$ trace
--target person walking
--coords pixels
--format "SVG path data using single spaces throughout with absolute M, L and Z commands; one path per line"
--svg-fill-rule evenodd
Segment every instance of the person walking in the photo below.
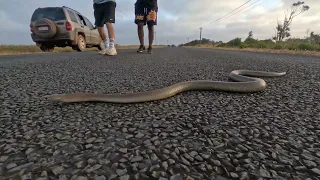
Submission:
M 142 53 L 145 49 L 144 40 L 144 29 L 143 29 L 146 24 L 148 25 L 148 32 L 149 32 L 148 36 L 149 42 L 148 53 L 153 53 L 152 48 L 152 46 L 154 38 L 154 26 L 157 25 L 157 21 L 158 7 L 157 0 L 136 0 L 135 7 L 135 24 L 137 24 L 138 38 L 139 36 L 140 45 L 139 49 L 137 51 L 138 53 Z
M 117 53 L 115 46 L 115 33 L 113 25 L 114 22 L 115 24 L 115 16 L 116 0 L 93 0 L 94 15 L 95 21 L 95 25 L 97 28 L 101 38 L 104 44 L 104 48 L 98 53 L 104 55 L 106 55 L 105 54 L 113 56 L 118 54 Z M 109 39 L 107 37 L 104 30 L 104 25 L 106 25 L 108 33 Z

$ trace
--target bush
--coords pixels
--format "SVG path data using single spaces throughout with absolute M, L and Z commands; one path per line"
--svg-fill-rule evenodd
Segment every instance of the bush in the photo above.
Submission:
M 263 42 L 259 42 L 259 48 L 267 48 L 268 47 L 267 43 Z
M 249 42 L 251 43 L 246 43 L 248 47 L 253 48 L 259 48 L 259 44 L 256 42 Z
M 273 49 L 278 50 L 283 49 L 283 46 L 280 44 L 276 44 L 273 48 Z
M 240 46 L 242 42 L 241 43 L 241 38 L 236 38 L 234 39 L 233 39 L 228 42 L 227 41 L 227 45 L 231 47 L 234 46 Z
M 193 41 L 188 43 L 188 45 L 198 46 L 203 47 L 215 46 L 216 47 L 237 47 L 242 49 L 247 48 L 268 49 L 280 50 L 283 49 L 295 51 L 297 50 L 316 51 L 320 51 L 320 44 L 314 44 L 308 39 L 301 39 L 293 38 L 282 41 L 275 42 L 271 39 L 259 40 L 251 38 L 249 38 L 245 39 L 243 43 L 240 37 L 239 39 L 238 37 L 231 40 L 226 43 L 224 43 L 221 41 L 211 41 L 208 43 L 202 43 L 202 45 L 200 45 L 198 40 Z
M 292 45 L 290 45 L 289 47 L 288 45 L 288 50 L 297 50 L 297 47 L 296 47 Z
M 238 47 L 242 49 L 244 48 L 248 48 L 249 47 L 248 44 L 244 43 L 240 43 L 242 44 Z
M 312 44 L 308 43 L 302 43 L 300 44 L 299 44 L 298 48 L 301 50 L 307 50 L 311 51 L 316 49 Z
M 226 44 L 224 43 L 220 43 L 222 44 L 217 45 L 217 47 L 226 47 Z

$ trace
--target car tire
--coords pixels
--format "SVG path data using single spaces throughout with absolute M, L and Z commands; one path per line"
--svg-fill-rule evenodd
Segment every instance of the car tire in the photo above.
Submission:
M 48 52 L 53 52 L 54 51 L 54 47 L 49 47 L 48 50 Z
M 51 20 L 49 19 L 43 18 L 39 20 L 35 23 L 34 33 L 38 36 L 42 38 L 49 39 L 54 37 L 57 33 L 57 27 L 55 23 Z M 40 31 L 38 28 L 38 26 L 48 26 L 48 30 L 46 31 Z
M 41 51 L 46 52 L 52 52 L 54 50 L 54 46 L 50 46 L 46 44 L 42 43 L 40 46 Z
M 83 35 L 79 34 L 78 37 L 77 43 L 76 50 L 82 52 L 86 50 L 86 41 Z

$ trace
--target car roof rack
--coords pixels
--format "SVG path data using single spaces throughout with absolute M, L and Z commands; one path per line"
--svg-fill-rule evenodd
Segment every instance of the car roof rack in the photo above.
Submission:
M 81 15 L 81 13 L 71 8 L 66 6 L 61 6 L 63 7 L 74 11 Z

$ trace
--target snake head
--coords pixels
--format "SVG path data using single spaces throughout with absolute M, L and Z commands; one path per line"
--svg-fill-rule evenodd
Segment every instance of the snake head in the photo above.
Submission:
M 66 102 L 65 97 L 65 95 L 55 94 L 53 95 L 51 95 L 43 96 L 43 99 L 50 101 L 51 101 Z
M 44 99 L 49 101 L 64 102 L 68 103 L 77 102 L 85 101 L 88 98 L 88 93 L 74 93 L 70 94 L 55 94 L 44 96 L 43 97 Z M 90 95 L 92 96 L 92 94 L 89 94 Z

